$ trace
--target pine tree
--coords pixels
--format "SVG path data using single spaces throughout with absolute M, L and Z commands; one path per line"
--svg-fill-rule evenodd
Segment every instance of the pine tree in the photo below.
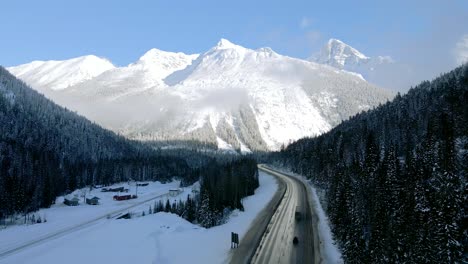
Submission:
M 168 212 L 167 213 L 171 212 L 171 205 L 169 200 L 167 198 L 166 203 L 164 208 L 164 212 Z
M 201 202 L 200 207 L 197 213 L 198 214 L 197 218 L 199 223 L 202 227 L 209 228 L 213 226 L 213 215 L 210 206 L 210 200 L 209 195 L 207 191 L 203 191 L 201 195 Z
M 196 214 L 197 208 L 196 210 L 196 205 L 192 199 L 191 199 L 190 195 L 187 196 L 186 205 L 186 211 L 185 218 L 188 221 L 193 223 L 196 219 Z

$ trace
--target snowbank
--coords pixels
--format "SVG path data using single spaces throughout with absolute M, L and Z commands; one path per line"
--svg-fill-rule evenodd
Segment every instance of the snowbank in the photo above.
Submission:
M 328 218 L 325 213 L 319 201 L 320 201 L 318 197 L 315 189 L 312 184 L 308 184 L 312 196 L 311 198 L 314 211 L 317 215 L 319 220 L 318 221 L 319 238 L 321 242 L 321 247 L 320 251 L 322 254 L 325 261 L 324 263 L 343 263 L 342 256 L 341 258 L 341 253 L 338 249 L 334 240 L 333 239 L 331 230 L 329 224 Z

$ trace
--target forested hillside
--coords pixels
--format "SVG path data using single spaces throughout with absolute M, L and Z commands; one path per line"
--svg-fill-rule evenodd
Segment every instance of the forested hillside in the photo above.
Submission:
M 139 142 L 131 141 L 102 128 L 82 117 L 55 104 L 17 79 L 0 66 L 0 220 L 5 216 L 30 212 L 42 207 L 48 207 L 55 202 L 57 196 L 87 185 L 112 183 L 129 180 L 154 180 L 165 181 L 174 178 L 181 179 L 183 184 L 187 185 L 201 179 L 202 186 L 217 174 L 217 169 L 235 168 L 235 161 L 223 162 L 198 152 L 186 150 L 173 150 L 165 152 Z M 240 184 L 235 192 L 230 193 L 234 202 L 222 203 L 223 207 L 240 208 L 240 199 L 249 194 L 258 186 L 258 182 L 255 165 L 248 167 L 248 170 L 235 170 L 231 176 L 236 178 L 240 172 L 246 177 L 254 182 L 250 185 Z M 221 208 L 219 204 L 211 204 L 209 209 L 214 211 Z M 216 196 L 220 189 L 210 189 L 209 195 Z M 224 176 L 219 176 L 219 182 L 223 182 Z M 236 157 L 228 157 L 230 161 Z M 248 163 L 250 159 L 243 160 Z
M 347 263 L 459 263 L 467 261 L 467 184 L 466 180 L 468 169 L 468 64 L 458 68 L 432 81 L 423 82 L 403 96 L 398 95 L 393 101 L 351 118 L 322 136 L 299 140 L 282 151 L 271 155 L 273 161 L 309 178 L 325 192 L 325 202 L 333 233 L 341 248 Z

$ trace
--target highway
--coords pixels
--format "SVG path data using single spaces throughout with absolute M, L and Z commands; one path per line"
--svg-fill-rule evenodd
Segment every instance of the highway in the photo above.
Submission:
M 303 182 L 293 177 L 269 168 L 264 165 L 259 165 L 259 169 L 277 178 L 280 185 L 278 192 L 267 207 L 260 214 L 251 226 L 246 234 L 241 241 L 238 249 L 233 249 L 231 263 L 320 263 L 320 256 L 315 256 L 319 253 L 318 246 L 313 242 L 319 239 L 316 234 L 316 219 L 313 217 L 310 205 L 309 194 L 306 187 Z M 302 219 L 298 221 L 295 217 L 296 208 L 300 208 Z M 300 242 L 296 245 L 293 244 L 293 239 L 296 236 Z

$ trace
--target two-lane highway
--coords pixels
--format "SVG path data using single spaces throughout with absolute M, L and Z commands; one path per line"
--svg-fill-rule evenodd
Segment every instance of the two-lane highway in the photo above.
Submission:
M 302 182 L 294 178 L 273 170 L 260 166 L 259 168 L 264 171 L 277 177 L 286 183 L 286 191 L 282 201 L 272 218 L 268 227 L 252 260 L 252 263 L 314 263 L 314 251 L 312 229 L 312 221 L 307 190 Z M 302 215 L 301 220 L 296 220 L 295 215 L 297 207 Z M 293 244 L 293 239 L 296 236 L 300 242 L 296 245 Z
M 268 223 L 266 230 L 260 223 L 252 225 L 244 238 L 242 240 L 239 247 L 255 245 L 259 245 L 250 252 L 243 248 L 235 249 L 230 262 L 235 263 L 314 263 L 314 244 L 313 227 L 314 222 L 309 202 L 309 194 L 306 187 L 303 182 L 295 178 L 269 168 L 263 165 L 259 165 L 259 169 L 277 178 L 280 183 L 284 185 L 282 193 L 283 197 L 277 201 L 272 200 L 272 203 L 278 203 L 275 208 L 268 208 L 267 210 L 274 210 L 270 219 L 265 219 Z M 295 214 L 298 207 L 301 214 L 301 219 L 296 221 Z M 293 239 L 296 236 L 300 242 L 296 245 L 293 244 Z M 260 236 L 246 236 L 252 233 L 260 233 Z M 261 241 L 252 241 L 257 238 Z M 266 217 L 261 214 L 260 218 Z

